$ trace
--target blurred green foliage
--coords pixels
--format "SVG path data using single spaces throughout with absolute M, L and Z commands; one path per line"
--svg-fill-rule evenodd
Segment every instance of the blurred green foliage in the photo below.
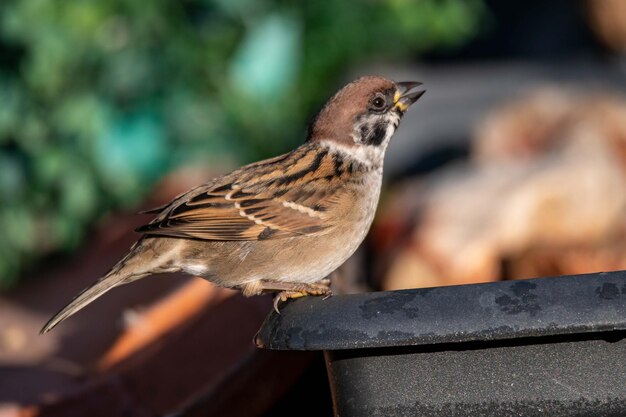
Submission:
M 135 205 L 161 176 L 179 164 L 202 160 L 204 164 L 230 153 L 244 162 L 282 152 L 302 140 L 305 120 L 330 92 L 345 70 L 371 59 L 405 59 L 432 48 L 460 44 L 476 33 L 484 12 L 481 0 L 433 0 L 345 1 L 341 2 L 258 0 L 69 0 L 3 0 L 0 4 L 0 203 L 0 288 L 12 284 L 24 266 L 45 254 L 77 247 L 91 223 L 110 209 Z

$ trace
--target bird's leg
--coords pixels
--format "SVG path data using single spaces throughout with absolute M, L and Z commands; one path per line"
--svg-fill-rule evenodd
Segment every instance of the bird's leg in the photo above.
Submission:
M 329 279 L 324 279 L 314 283 L 299 283 L 265 280 L 260 281 L 263 292 L 273 292 L 280 291 L 274 299 L 274 309 L 279 313 L 278 307 L 279 303 L 292 299 L 312 295 L 323 296 L 327 297 L 331 295 Z

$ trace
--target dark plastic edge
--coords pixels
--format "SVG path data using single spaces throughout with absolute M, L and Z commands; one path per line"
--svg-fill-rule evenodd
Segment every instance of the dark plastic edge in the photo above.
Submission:
M 255 338 L 257 346 L 270 349 L 295 350 L 332 350 L 370 348 L 497 340 L 528 337 L 610 331 L 626 329 L 626 271 L 478 284 L 335 296 L 325 299 L 318 297 L 306 297 L 281 305 L 280 314 L 270 313 Z

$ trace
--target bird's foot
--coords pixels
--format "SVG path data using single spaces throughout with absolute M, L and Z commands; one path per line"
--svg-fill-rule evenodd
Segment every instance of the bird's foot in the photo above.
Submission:
M 273 307 L 277 314 L 280 314 L 279 308 L 279 304 L 288 300 L 289 299 L 293 299 L 303 297 L 309 294 L 303 292 L 293 291 L 283 291 L 274 296 Z
M 330 279 L 325 279 L 313 284 L 301 283 L 281 283 L 282 291 L 278 293 L 274 299 L 273 305 L 276 312 L 280 315 L 279 304 L 288 300 L 311 295 L 318 296 L 324 296 L 324 300 L 332 295 L 330 288 Z M 291 289 L 282 289 L 287 287 Z

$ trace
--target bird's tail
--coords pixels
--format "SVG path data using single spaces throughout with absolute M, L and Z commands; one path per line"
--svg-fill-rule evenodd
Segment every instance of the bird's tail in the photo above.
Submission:
M 96 283 L 85 289 L 80 293 L 67 305 L 50 319 L 41 330 L 39 334 L 45 334 L 61 322 L 76 313 L 87 305 L 113 288 L 139 279 L 151 274 L 149 269 L 137 267 L 141 262 L 142 247 L 141 241 L 136 243 L 127 255 L 119 262 L 103 277 L 99 279 Z

